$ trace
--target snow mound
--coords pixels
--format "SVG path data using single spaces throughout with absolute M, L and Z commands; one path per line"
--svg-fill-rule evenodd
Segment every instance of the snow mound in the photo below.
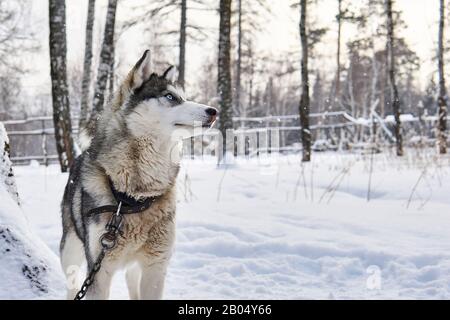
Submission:
M 9 139 L 6 132 L 4 125 L 0 121 L 0 184 L 4 185 L 9 193 L 17 203 L 20 203 L 16 185 L 15 183 L 14 176 L 12 168 L 12 163 L 9 158 Z
M 0 184 L 0 199 L 2 199 L 0 209 L 0 270 L 2 277 L 2 281 L 0 281 L 0 299 L 53 299 L 60 298 L 64 293 L 64 283 L 62 273 L 57 256 L 39 238 L 30 228 L 26 219 L 20 208 L 13 200 L 3 185 Z

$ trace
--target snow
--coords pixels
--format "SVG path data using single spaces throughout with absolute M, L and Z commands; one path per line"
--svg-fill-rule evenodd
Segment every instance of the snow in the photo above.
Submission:
M 400 116 L 400 120 L 401 122 L 405 122 L 418 121 L 418 118 L 413 116 L 412 114 L 401 114 Z M 394 115 L 389 115 L 385 117 L 385 122 L 391 123 L 395 123 L 395 119 Z
M 30 226 L 26 217 L 19 204 L 17 189 L 8 153 L 5 148 L 8 143 L 8 137 L 2 123 L 0 123 L 0 240 L 0 267 L 2 278 L 0 282 L 0 299 L 24 299 L 57 298 L 64 287 L 64 280 L 57 255 L 49 249 Z
M 183 160 L 178 183 L 177 239 L 175 251 L 167 275 L 165 298 L 180 299 L 222 298 L 289 299 L 411 299 L 450 298 L 450 181 L 450 156 L 438 158 L 432 152 L 409 150 L 403 160 L 388 153 L 374 154 L 370 202 L 366 200 L 370 165 L 369 156 L 326 152 L 314 155 L 312 163 L 301 164 L 299 155 L 275 156 L 265 161 L 239 159 L 231 166 L 217 168 L 215 159 Z M 61 228 L 59 205 L 67 175 L 59 173 L 58 166 L 43 167 L 27 166 L 15 168 L 19 192 L 30 223 L 53 252 L 57 255 Z M 34 297 L 11 281 L 7 286 L 0 284 L 0 297 Z M 113 281 L 112 299 L 128 299 L 122 272 Z M 21 275 L 5 276 L 14 280 Z M 59 279 L 54 285 L 59 289 Z
M 28 222 L 20 208 L 5 189 L 0 183 L 0 198 L 2 199 L 0 209 L 0 252 L 1 256 L 0 267 L 2 278 L 0 282 L 0 299 L 54 299 L 60 297 L 60 293 L 64 288 L 64 280 L 57 255 L 48 248 L 46 244 L 42 242 L 32 229 L 29 227 Z
M 17 187 L 15 183 L 13 170 L 12 169 L 12 164 L 9 157 L 9 153 L 7 149 L 6 149 L 9 145 L 9 139 L 4 125 L 0 121 L 0 184 L 4 186 L 13 199 L 19 204 L 20 202 L 19 197 L 17 191 Z

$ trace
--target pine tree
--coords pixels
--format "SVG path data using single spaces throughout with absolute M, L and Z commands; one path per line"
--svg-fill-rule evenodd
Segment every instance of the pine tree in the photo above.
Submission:
M 51 75 L 53 110 L 53 117 L 55 132 L 55 138 L 57 150 L 62 172 L 66 172 L 73 161 L 74 157 L 73 141 L 71 132 L 72 132 L 69 101 L 67 81 L 66 62 L 66 55 L 67 51 L 66 40 L 66 31 L 65 0 L 49 0 L 49 13 L 50 31 L 49 35 L 50 53 Z

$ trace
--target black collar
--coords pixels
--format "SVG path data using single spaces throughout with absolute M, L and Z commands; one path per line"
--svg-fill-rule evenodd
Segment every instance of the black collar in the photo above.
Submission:
M 120 208 L 120 213 L 125 214 L 129 214 L 138 213 L 142 212 L 146 210 L 160 197 L 158 196 L 149 197 L 141 199 L 137 199 L 123 192 L 118 191 L 114 186 L 114 185 L 110 178 L 108 178 L 109 183 L 111 191 L 117 203 L 116 205 L 107 205 L 99 207 L 89 210 L 88 216 L 92 216 L 98 214 L 110 212 L 116 213 L 119 203 L 123 203 Z
M 139 200 L 131 196 L 130 196 L 126 193 L 118 191 L 114 186 L 114 185 L 111 179 L 109 177 L 109 183 L 111 191 L 117 203 L 122 202 L 122 206 L 129 207 L 133 207 L 142 205 L 148 198 L 140 199 Z

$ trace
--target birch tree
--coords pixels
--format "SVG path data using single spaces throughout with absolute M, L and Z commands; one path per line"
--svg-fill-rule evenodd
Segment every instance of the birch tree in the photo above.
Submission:
M 301 137 L 303 150 L 302 153 L 302 161 L 310 161 L 311 155 L 311 133 L 309 127 L 309 116 L 310 108 L 308 64 L 308 38 L 306 29 L 307 9 L 307 0 L 301 0 L 300 5 L 300 21 L 299 28 L 302 52 L 301 65 L 301 73 L 302 89 L 299 109 L 301 128 Z
M 446 88 L 444 66 L 444 38 L 445 16 L 445 7 L 444 0 L 440 0 L 440 18 L 439 22 L 438 45 L 438 62 L 439 84 L 438 109 L 439 116 L 438 127 L 438 139 L 439 153 L 443 154 L 447 153 L 447 137 L 446 133 L 447 121 L 447 100 L 448 100 Z
M 109 0 L 104 31 L 104 35 L 102 44 L 95 88 L 93 102 L 93 108 L 92 115 L 100 113 L 103 109 L 105 98 L 105 93 L 109 75 L 112 64 L 114 40 L 115 24 L 117 4 L 118 0 Z
M 112 48 L 111 54 L 111 58 L 109 70 L 108 75 L 108 82 L 109 86 L 108 87 L 109 99 L 111 99 L 113 98 L 114 90 L 114 83 L 115 79 L 114 75 L 115 65 L 115 45 L 113 45 Z
M 81 103 L 79 123 L 79 128 L 84 127 L 86 124 L 88 118 L 89 106 L 89 98 L 91 79 L 92 55 L 92 47 L 93 31 L 95 16 L 95 0 L 89 0 L 88 7 L 86 26 L 85 37 L 85 47 L 84 58 L 83 73 L 82 84 Z
M 220 8 L 219 10 L 220 14 L 219 37 L 218 62 L 218 91 L 220 111 L 220 120 L 219 127 L 223 137 L 225 140 L 226 134 L 226 129 L 232 128 L 232 99 L 231 76 L 230 56 L 231 44 L 230 36 L 231 26 L 231 0 L 220 0 Z
M 66 172 L 73 161 L 74 155 L 68 91 L 66 65 L 66 55 L 67 51 L 66 40 L 66 27 L 65 4 L 65 0 L 49 0 L 49 37 L 50 55 L 51 77 L 53 112 L 53 119 L 54 125 L 56 146 L 59 160 L 62 172 Z
M 186 49 L 186 40 L 187 18 L 187 0 L 181 0 L 181 6 L 180 4 L 181 12 L 180 27 L 179 50 L 179 69 L 178 82 L 184 89 L 185 75 Z
M 394 32 L 393 13 L 392 9 L 393 5 L 393 0 L 386 0 L 387 28 L 387 67 L 389 76 L 391 91 L 391 95 L 392 105 L 395 121 L 396 154 L 399 156 L 403 156 L 403 139 L 401 129 L 401 118 L 400 120 L 401 109 L 399 96 L 396 81 L 396 77 L 394 45 Z

